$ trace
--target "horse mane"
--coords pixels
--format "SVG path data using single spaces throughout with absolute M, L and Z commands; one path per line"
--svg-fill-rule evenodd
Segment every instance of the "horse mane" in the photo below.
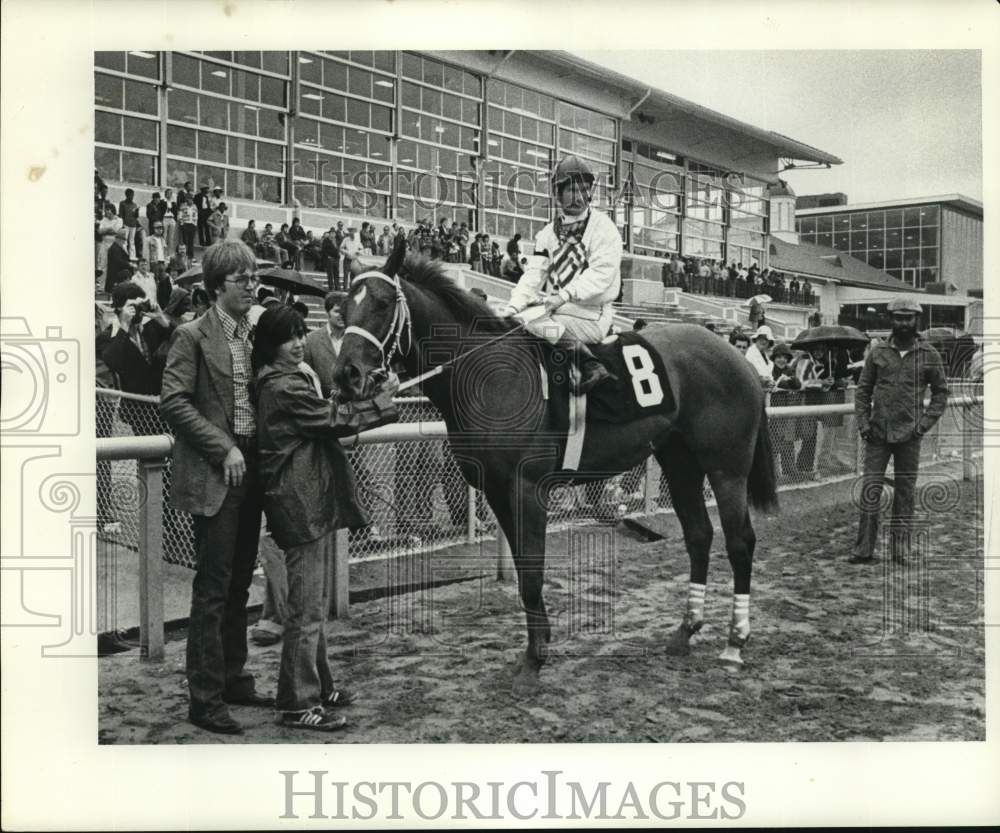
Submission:
M 445 305 L 456 318 L 470 324 L 475 322 L 477 331 L 503 333 L 513 328 L 514 324 L 507 319 L 498 317 L 486 303 L 457 285 L 447 274 L 442 264 L 422 256 L 410 256 L 405 260 L 400 276 L 406 281 L 418 287 Z

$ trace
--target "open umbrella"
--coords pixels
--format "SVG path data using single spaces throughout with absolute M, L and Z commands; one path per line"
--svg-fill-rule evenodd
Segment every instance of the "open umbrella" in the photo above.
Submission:
M 262 283 L 289 291 L 296 295 L 311 295 L 323 298 L 327 293 L 327 289 L 308 278 L 304 277 L 297 271 L 275 267 L 258 272 L 258 277 Z
M 746 300 L 742 305 L 749 307 L 753 301 L 763 304 L 772 302 L 772 297 L 766 294 L 758 294 Z
M 824 325 L 807 329 L 798 334 L 791 345 L 793 349 L 809 349 L 815 346 L 820 346 L 829 348 L 840 347 L 847 348 L 866 345 L 869 341 L 868 336 L 853 327 L 834 325 Z
M 202 276 L 202 267 L 201 263 L 196 263 L 185 271 L 175 280 L 175 284 L 184 287 L 201 280 Z M 258 271 L 270 269 L 275 266 L 273 261 L 257 258 L 256 263 Z

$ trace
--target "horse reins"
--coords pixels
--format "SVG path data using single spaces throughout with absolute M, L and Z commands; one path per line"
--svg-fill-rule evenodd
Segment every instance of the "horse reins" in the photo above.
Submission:
M 412 349 L 412 317 L 398 276 L 391 278 L 382 272 L 373 270 L 356 276 L 351 282 L 352 291 L 357 283 L 368 278 L 375 277 L 392 285 L 396 294 L 396 303 L 392 320 L 385 337 L 381 340 L 364 328 L 352 325 L 345 329 L 344 335 L 355 334 L 365 339 L 379 349 L 382 361 L 381 370 L 387 374 L 390 369 L 389 364 L 393 356 L 397 353 L 404 355 Z M 421 374 L 400 384 L 397 391 L 403 391 L 443 372 L 450 365 L 521 330 L 528 322 L 521 322 L 508 331 L 494 338 L 477 345 Z M 405 351 L 400 347 L 404 331 L 407 339 L 407 347 Z

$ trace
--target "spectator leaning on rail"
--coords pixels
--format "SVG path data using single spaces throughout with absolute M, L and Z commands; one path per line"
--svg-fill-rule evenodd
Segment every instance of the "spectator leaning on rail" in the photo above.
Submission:
M 194 577 L 187 647 L 189 718 L 194 724 L 213 732 L 236 734 L 243 730 L 232 717 L 226 704 L 272 706 L 273 698 L 257 694 L 253 676 L 244 669 L 247 656 L 247 599 L 257 555 L 263 499 L 258 467 L 256 418 L 247 389 L 251 378 L 251 327 L 246 315 L 253 304 L 257 281 L 255 255 L 242 241 L 225 240 L 206 249 L 202 261 L 204 287 L 216 303 L 203 317 L 177 328 L 164 371 L 160 412 L 174 430 L 171 500 L 175 508 L 193 514 L 197 567 Z
M 946 407 L 948 392 L 942 360 L 937 351 L 917 335 L 917 321 L 923 307 L 912 298 L 898 298 L 887 304 L 892 320 L 892 333 L 888 343 L 873 346 L 866 359 L 855 395 L 855 413 L 858 430 L 865 443 L 865 454 L 858 533 L 851 563 L 873 562 L 878 528 L 878 513 L 886 466 L 890 457 L 894 460 L 895 479 L 890 546 L 893 561 L 903 561 L 910 548 L 909 535 L 922 436 L 937 422 Z M 928 385 L 931 391 L 930 405 L 924 409 L 923 400 Z
M 568 351 L 574 357 L 579 373 L 578 391 L 582 393 L 614 377 L 590 351 L 585 342 L 597 343 L 608 333 L 612 319 L 612 303 L 621 287 L 620 271 L 622 239 L 613 221 L 604 214 L 593 209 L 590 203 L 595 177 L 585 160 L 569 154 L 558 163 L 551 178 L 551 186 L 558 205 L 557 217 L 539 232 L 524 274 L 511 294 L 507 315 L 520 315 L 529 331 Z M 532 304 L 544 304 L 543 315 L 524 315 L 523 311 Z

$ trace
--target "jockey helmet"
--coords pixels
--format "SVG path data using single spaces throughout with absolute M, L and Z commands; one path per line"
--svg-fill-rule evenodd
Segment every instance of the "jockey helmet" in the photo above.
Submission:
M 580 178 L 589 186 L 593 186 L 596 177 L 589 165 L 581 158 L 572 154 L 564 157 L 559 161 L 551 175 L 551 182 L 553 190 L 557 191 L 561 185 L 573 178 Z

